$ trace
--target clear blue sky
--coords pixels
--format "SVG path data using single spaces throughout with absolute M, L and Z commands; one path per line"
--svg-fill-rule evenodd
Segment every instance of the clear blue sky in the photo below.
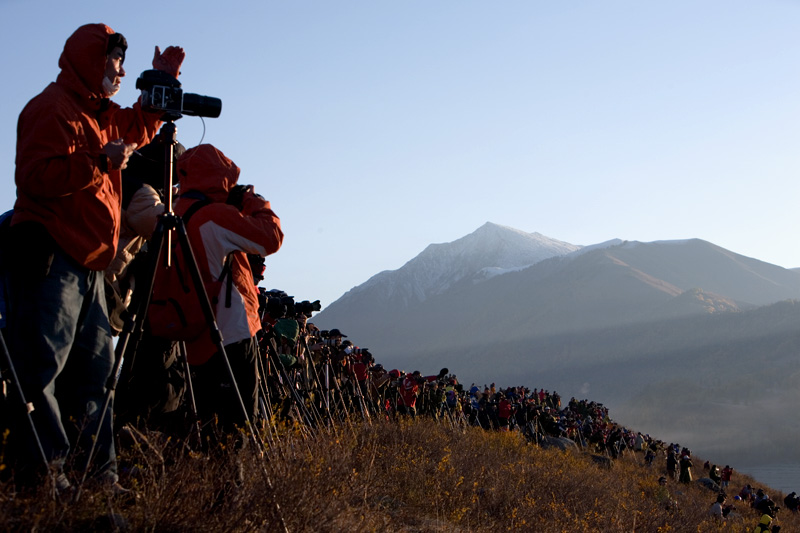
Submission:
M 82 23 L 105 22 L 128 38 L 127 76 L 116 101 L 127 106 L 136 99 L 135 77 L 149 67 L 154 46 L 182 45 L 187 51 L 182 78 L 185 90 L 223 99 L 222 117 L 205 121 L 205 141 L 215 144 L 242 168 L 241 182 L 254 184 L 281 217 L 286 236 L 284 247 L 268 259 L 266 288 L 281 288 L 300 299 L 320 299 L 326 305 L 379 271 L 398 268 L 433 242 L 453 241 L 490 221 L 585 246 L 614 238 L 645 241 L 699 237 L 736 252 L 787 267 L 800 267 L 800 183 L 800 2 L 787 0 L 595 1 L 470 0 L 190 2 L 127 2 L 0 0 L 0 69 L 3 73 L 0 117 L 0 208 L 12 207 L 16 119 L 24 104 L 56 77 L 64 40 Z M 203 123 L 187 116 L 177 123 L 179 140 L 189 148 L 202 140 Z

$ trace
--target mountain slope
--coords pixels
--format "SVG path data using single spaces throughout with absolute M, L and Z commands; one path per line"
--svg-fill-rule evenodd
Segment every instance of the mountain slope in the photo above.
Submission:
M 785 299 L 800 297 L 800 279 L 797 272 L 738 254 L 699 239 L 682 241 L 659 241 L 651 243 L 630 242 L 614 248 L 614 256 L 632 267 L 646 272 L 655 277 L 682 288 L 699 287 L 709 292 L 726 296 L 742 303 L 764 305 Z
M 792 410 L 800 399 L 796 361 L 800 351 L 800 273 L 743 256 L 698 239 L 646 243 L 615 241 L 553 256 L 526 267 L 489 277 L 463 270 L 447 273 L 458 261 L 434 246 L 426 249 L 426 263 L 413 259 L 408 265 L 438 265 L 434 277 L 402 277 L 412 293 L 415 279 L 446 280 L 441 286 L 424 285 L 424 299 L 406 299 L 395 305 L 388 296 L 387 280 L 374 278 L 345 296 L 314 318 L 319 327 L 343 329 L 357 345 L 368 347 L 385 366 L 434 372 L 443 366 L 462 369 L 462 380 L 490 379 L 504 385 L 533 382 L 545 387 L 557 387 L 563 396 L 592 394 L 625 415 L 626 420 L 678 435 L 718 434 L 733 426 L 748 434 L 760 432 L 759 420 L 795 420 Z M 776 456 L 800 460 L 790 446 L 793 427 L 774 434 L 769 446 Z M 726 454 L 746 454 L 748 442 L 726 438 Z M 464 258 L 479 254 L 461 250 Z M 758 415 L 767 408 L 770 415 Z
M 472 233 L 451 243 L 429 245 L 424 251 L 397 270 L 380 272 L 361 285 L 350 290 L 315 317 L 317 324 L 339 323 L 338 327 L 344 331 L 370 332 L 370 340 L 398 331 L 393 323 L 415 313 L 418 306 L 458 286 L 471 286 L 522 269 L 546 259 L 575 252 L 579 246 L 548 238 L 538 233 L 528 233 L 488 222 Z
M 527 233 L 511 228 L 488 222 L 474 232 L 453 242 L 429 245 L 424 251 L 397 270 L 382 272 L 347 293 L 334 304 L 343 305 L 351 299 L 362 297 L 366 294 L 371 298 L 402 305 L 411 305 L 425 300 L 431 296 L 444 292 L 459 281 L 469 278 L 487 279 L 496 275 L 526 267 L 553 256 L 562 255 L 578 250 L 578 246 L 548 238 L 538 233 Z
M 796 367 L 800 349 L 800 301 L 786 301 L 747 311 L 704 314 L 621 326 L 515 339 L 488 339 L 459 347 L 441 346 L 379 358 L 382 362 L 408 370 L 434 371 L 440 367 L 457 368 L 462 383 L 495 381 L 501 386 L 528 383 L 561 393 L 562 397 L 591 397 L 618 412 L 620 421 L 672 441 L 689 441 L 704 454 L 722 455 L 721 460 L 754 464 L 766 457 L 775 462 L 800 463 L 796 440 L 800 425 L 794 413 L 800 400 L 800 370 Z
M 549 258 L 524 269 L 478 280 L 461 269 L 454 273 L 435 269 L 435 279 L 447 279 L 446 284 L 436 288 L 414 282 L 424 277 L 416 272 L 427 264 L 454 265 L 453 255 L 431 247 L 407 264 L 414 267 L 393 272 L 394 277 L 375 278 L 348 293 L 317 316 L 314 321 L 325 327 L 339 327 L 372 348 L 384 350 L 393 355 L 446 346 L 456 349 L 486 340 L 518 339 L 713 312 L 731 312 L 788 299 L 800 299 L 800 273 L 739 255 L 702 240 L 649 242 L 626 242 Z M 425 300 L 393 298 L 401 284 L 406 294 L 426 292 Z M 461 256 L 471 256 L 460 249 Z

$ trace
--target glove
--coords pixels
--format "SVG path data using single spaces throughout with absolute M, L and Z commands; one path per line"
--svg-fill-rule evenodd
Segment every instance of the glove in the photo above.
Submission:
M 242 199 L 242 205 L 241 212 L 246 216 L 251 216 L 258 211 L 265 209 L 270 209 L 270 204 L 260 195 L 254 192 L 254 188 L 251 184 L 244 193 Z
M 229 191 L 228 196 L 226 200 L 226 204 L 232 205 L 242 212 L 244 197 L 247 192 L 250 186 L 246 185 L 240 185 L 236 184 Z
M 182 47 L 170 46 L 165 49 L 163 54 L 158 46 L 156 46 L 152 64 L 153 68 L 160 70 L 169 74 L 176 78 L 179 76 L 182 63 L 185 58 L 185 52 Z

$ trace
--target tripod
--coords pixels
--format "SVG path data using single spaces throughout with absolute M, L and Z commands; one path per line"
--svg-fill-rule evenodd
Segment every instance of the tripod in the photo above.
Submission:
M 257 452 L 263 453 L 263 443 L 256 437 L 247 409 L 244 404 L 236 379 L 223 343 L 223 339 L 215 318 L 215 313 L 210 301 L 182 219 L 173 212 L 172 205 L 174 148 L 177 143 L 175 121 L 179 116 L 167 116 L 159 134 L 165 150 L 164 165 L 164 200 L 165 212 L 159 216 L 151 241 L 144 284 L 139 284 L 133 296 L 132 302 L 117 344 L 115 368 L 106 385 L 107 392 L 101 416 L 105 416 L 118 383 L 126 356 L 130 353 L 134 357 L 142 335 L 159 265 L 163 257 L 163 268 L 173 268 L 171 253 L 173 236 L 177 239 L 205 320 L 212 341 L 224 364 L 243 415 L 244 424 Z M 86 478 L 99 435 L 99 429 L 88 457 L 81 486 Z M 272 491 L 272 483 L 263 469 L 268 488 Z M 275 503 L 282 524 L 285 529 L 279 506 Z

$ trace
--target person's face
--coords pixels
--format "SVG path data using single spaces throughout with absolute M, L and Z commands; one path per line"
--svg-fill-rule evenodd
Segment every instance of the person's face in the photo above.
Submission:
M 107 57 L 105 76 L 110 80 L 112 84 L 117 85 L 121 84 L 121 78 L 125 76 L 125 71 L 123 67 L 124 54 L 122 49 L 120 47 L 116 47 Z

